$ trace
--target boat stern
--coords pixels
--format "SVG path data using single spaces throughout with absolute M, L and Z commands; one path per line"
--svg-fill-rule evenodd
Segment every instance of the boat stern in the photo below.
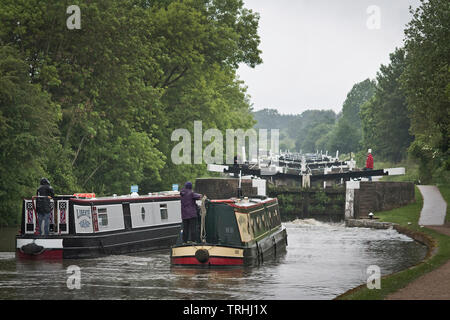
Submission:
M 28 238 L 16 237 L 16 257 L 22 259 L 63 259 L 63 238 Z
M 240 266 L 244 265 L 244 249 L 223 246 L 209 245 L 200 245 L 195 244 L 191 245 L 184 245 L 171 247 L 171 264 L 177 266 L 207 266 L 205 267 L 214 266 Z

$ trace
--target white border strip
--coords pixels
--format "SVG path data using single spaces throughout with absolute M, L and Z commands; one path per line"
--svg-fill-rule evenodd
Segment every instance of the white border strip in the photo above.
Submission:
M 63 239 L 17 239 L 16 246 L 17 250 L 23 246 L 33 242 L 34 241 L 37 245 L 42 246 L 47 249 L 62 249 L 63 247 Z

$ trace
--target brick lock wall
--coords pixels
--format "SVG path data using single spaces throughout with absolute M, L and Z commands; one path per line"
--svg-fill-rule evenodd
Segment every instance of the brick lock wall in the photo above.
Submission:
M 389 210 L 396 208 L 415 202 L 415 197 L 414 184 L 410 182 L 360 182 L 360 189 L 355 189 L 355 218 L 367 217 L 369 212 L 373 212 Z

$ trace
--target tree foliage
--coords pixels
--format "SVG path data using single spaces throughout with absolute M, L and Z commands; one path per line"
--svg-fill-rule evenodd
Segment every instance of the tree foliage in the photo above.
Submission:
M 0 209 L 2 213 L 20 209 L 20 201 L 24 194 L 34 193 L 34 187 L 36 183 L 37 177 L 43 176 L 46 170 L 50 153 L 57 150 L 58 140 L 58 129 L 57 124 L 61 116 L 60 108 L 56 103 L 52 102 L 49 94 L 43 90 L 39 84 L 33 84 L 29 82 L 27 64 L 21 59 L 20 54 L 16 49 L 10 46 L 0 46 L 0 174 L 1 178 L 0 187 Z M 3 213 L 0 217 L 0 225 L 8 222 L 17 223 L 16 215 L 8 216 Z
M 300 114 L 294 115 L 287 115 L 279 114 L 277 110 L 268 108 L 254 112 L 253 114 L 257 123 L 254 128 L 261 129 L 280 129 L 280 147 L 282 150 L 289 149 L 292 151 L 315 152 L 318 150 L 326 151 L 326 147 L 324 143 L 319 143 L 320 139 L 330 131 L 335 123 L 336 119 L 336 114 L 331 110 L 307 110 Z
M 330 139 L 328 145 L 328 150 L 333 152 L 338 151 L 341 153 L 345 153 L 356 152 L 361 149 L 362 130 L 361 127 L 360 109 L 363 104 L 370 100 L 374 93 L 375 89 L 375 84 L 373 80 L 367 79 L 354 85 L 348 94 L 342 108 L 342 114 L 330 135 Z
M 413 140 L 413 136 L 409 134 L 410 123 L 405 96 L 401 89 L 399 80 L 405 68 L 405 53 L 404 49 L 398 49 L 390 55 L 391 63 L 387 66 L 382 65 L 377 75 L 377 83 L 374 97 L 363 105 L 360 112 L 363 126 L 363 143 L 364 149 L 372 148 L 381 159 L 393 162 L 399 162 L 405 159 L 407 154 L 407 149 Z
M 320 137 L 325 134 L 336 121 L 336 114 L 331 110 L 305 110 L 298 118 L 294 118 L 290 125 L 290 130 L 291 134 L 295 132 L 294 136 L 296 137 L 296 149 L 305 152 L 312 152 L 321 151 L 317 142 Z M 321 150 L 324 152 L 327 150 Z
M 450 2 L 443 0 L 431 0 L 426 2 L 422 1 L 421 6 L 416 11 L 411 10 L 413 17 L 405 31 L 406 68 L 401 77 L 402 87 L 404 89 L 411 121 L 411 133 L 416 137 L 409 150 L 411 154 L 420 161 L 421 166 L 422 180 L 428 182 L 434 177 L 446 175 L 449 180 L 450 160 L 449 142 L 450 136 L 450 53 Z
M 66 8 L 71 4 L 64 1 L 3 0 L 0 8 L 1 88 L 0 115 L 2 142 L 2 163 L 16 168 L 13 174 L 2 164 L 2 185 L 0 195 L 6 198 L 11 195 L 11 183 L 17 183 L 13 190 L 18 197 L 2 203 L 0 216 L 11 223 L 18 214 L 19 198 L 31 196 L 41 176 L 48 176 L 59 194 L 81 191 L 92 191 L 98 194 L 127 193 L 131 184 L 138 184 L 143 192 L 155 191 L 169 188 L 172 183 L 181 183 L 205 172 L 205 165 L 177 166 L 171 162 L 170 151 L 175 143 L 169 140 L 173 130 L 179 128 L 192 130 L 193 120 L 202 120 L 204 129 L 248 128 L 254 125 L 245 86 L 236 76 L 237 65 L 244 63 L 252 67 L 262 62 L 260 57 L 257 14 L 245 8 L 242 0 L 175 0 L 145 1 L 137 0 L 84 2 L 79 4 L 81 15 L 81 29 L 69 30 L 66 26 Z

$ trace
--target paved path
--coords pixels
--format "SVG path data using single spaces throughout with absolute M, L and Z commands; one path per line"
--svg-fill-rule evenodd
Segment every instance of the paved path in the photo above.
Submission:
M 404 288 L 388 296 L 387 300 L 450 300 L 450 261 L 447 261 L 444 265 L 428 273 L 423 275 L 409 284 Z M 419 221 L 419 225 L 433 225 L 429 228 L 450 236 L 450 224 L 444 224 L 447 204 L 441 195 L 437 187 L 433 186 L 417 186 L 423 195 L 424 203 Z
M 436 186 L 418 186 L 419 189 L 423 197 L 423 207 L 420 214 L 419 225 L 426 225 L 424 226 L 433 225 L 443 225 L 445 220 L 446 211 L 447 205 L 441 194 Z
M 404 288 L 388 296 L 386 300 L 450 300 L 450 261 L 447 261 L 445 264 L 429 273 L 425 274 L 409 284 Z

